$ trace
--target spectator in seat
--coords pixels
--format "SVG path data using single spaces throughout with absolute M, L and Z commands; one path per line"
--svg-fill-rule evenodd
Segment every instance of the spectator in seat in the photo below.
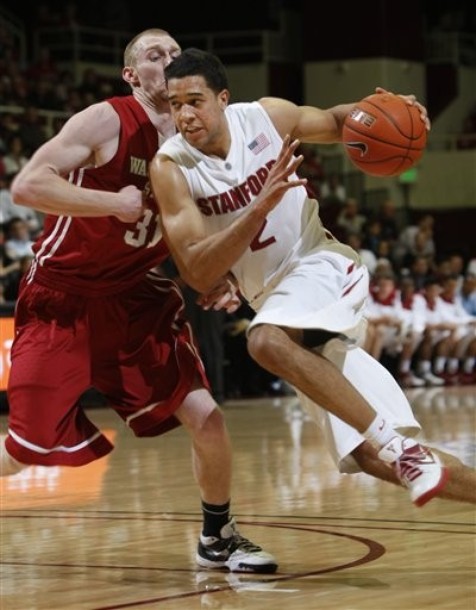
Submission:
M 476 273 L 467 273 L 464 277 L 463 282 L 459 291 L 459 298 L 466 312 L 472 316 L 476 316 Z
M 25 256 L 33 256 L 33 251 L 32 249 L 33 243 L 27 221 L 18 217 L 14 217 L 9 222 L 6 229 L 5 250 L 5 256 L 10 261 L 18 261 Z
M 362 231 L 367 221 L 367 217 L 360 212 L 360 206 L 358 200 L 355 198 L 347 198 L 342 209 L 337 218 L 336 223 L 339 228 L 344 231 L 347 236 L 351 234 L 360 234 Z
M 369 299 L 366 315 L 369 324 L 370 332 L 366 347 L 367 351 L 376 359 L 381 360 L 384 352 L 397 359 L 397 367 L 396 376 L 399 383 L 402 387 L 421 387 L 425 385 L 425 381 L 416 375 L 411 369 L 412 359 L 418 347 L 422 337 L 423 326 L 412 309 L 404 308 L 401 296 L 397 286 L 394 274 L 390 272 L 386 272 L 375 277 Z

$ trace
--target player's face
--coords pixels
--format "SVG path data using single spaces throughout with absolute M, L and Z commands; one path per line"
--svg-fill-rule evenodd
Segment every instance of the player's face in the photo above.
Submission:
M 151 35 L 145 36 L 138 41 L 135 51 L 135 59 L 134 66 L 130 68 L 129 78 L 132 85 L 141 87 L 149 96 L 153 97 L 158 96 L 162 99 L 166 99 L 167 92 L 164 74 L 165 67 L 176 57 L 180 54 L 181 50 L 178 44 L 174 39 L 167 35 Z
M 228 133 L 224 116 L 224 111 L 227 105 L 229 95 L 228 91 L 224 90 L 218 94 L 208 88 L 203 77 L 195 75 L 182 78 L 170 79 L 168 83 L 168 96 L 172 114 L 178 130 L 189 144 L 206 154 L 220 154 L 220 148 Z

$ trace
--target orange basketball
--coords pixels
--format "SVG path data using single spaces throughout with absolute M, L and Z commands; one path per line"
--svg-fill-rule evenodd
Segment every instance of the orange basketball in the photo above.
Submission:
M 367 174 L 375 176 L 396 176 L 415 165 L 423 155 L 427 139 L 427 131 L 424 123 L 420 117 L 420 111 L 414 106 L 410 106 L 399 96 L 387 93 L 369 95 L 354 106 L 346 118 L 343 126 L 342 139 L 348 157 L 355 166 Z

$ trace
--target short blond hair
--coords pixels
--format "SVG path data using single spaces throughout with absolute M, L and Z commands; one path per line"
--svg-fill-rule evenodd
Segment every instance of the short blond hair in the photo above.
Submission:
M 124 67 L 130 66 L 134 65 L 136 57 L 136 48 L 138 41 L 144 37 L 149 35 L 153 35 L 170 36 L 170 34 L 165 30 L 158 28 L 151 28 L 141 32 L 134 37 L 127 45 L 124 51 Z

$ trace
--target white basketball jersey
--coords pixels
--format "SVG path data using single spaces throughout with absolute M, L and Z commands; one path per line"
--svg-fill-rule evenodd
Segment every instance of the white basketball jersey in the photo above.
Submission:
M 231 104 L 225 111 L 231 137 L 231 146 L 227 159 L 206 156 L 189 145 L 179 133 L 165 142 L 160 149 L 160 153 L 167 155 L 180 167 L 187 180 L 192 196 L 202 214 L 208 234 L 213 234 L 229 225 L 252 204 L 262 189 L 270 168 L 278 157 L 283 141 L 263 107 L 257 102 Z M 273 277 L 285 270 L 294 259 L 317 247 L 337 251 L 356 260 L 356 253 L 347 246 L 338 242 L 323 228 L 318 215 L 318 205 L 316 201 L 308 199 L 305 187 L 297 187 L 289 190 L 278 205 L 268 215 L 262 227 L 243 256 L 231 269 L 237 279 L 243 296 L 250 302 Z

